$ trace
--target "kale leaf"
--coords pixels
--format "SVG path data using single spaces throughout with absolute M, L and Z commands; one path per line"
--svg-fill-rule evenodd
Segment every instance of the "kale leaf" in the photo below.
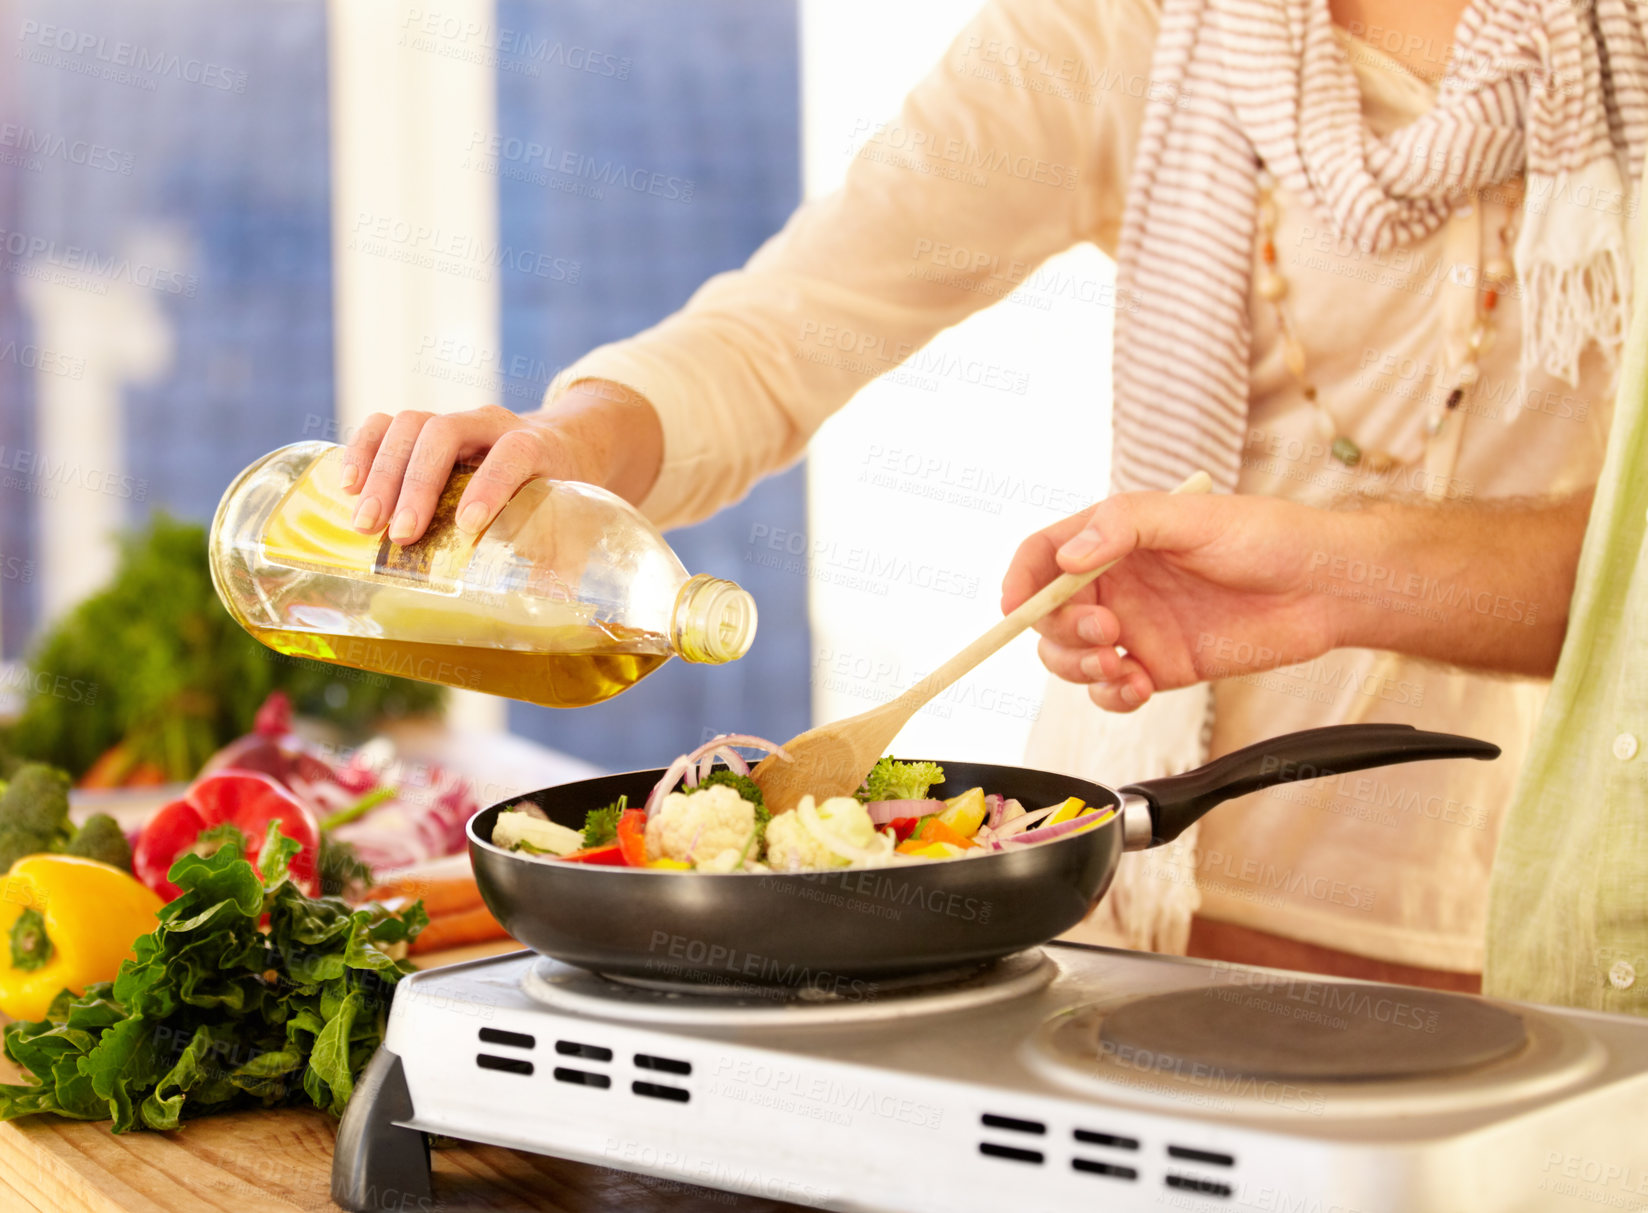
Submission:
M 175 1129 L 188 1117 L 243 1107 L 310 1104 L 340 1115 L 360 1073 L 383 1038 L 394 985 L 412 967 L 383 949 L 413 939 L 428 921 L 420 902 L 397 914 L 375 905 L 355 908 L 333 897 L 310 898 L 290 880 L 287 869 L 299 846 L 272 826 L 256 868 L 228 844 L 208 856 L 184 854 L 168 873 L 183 893 L 160 911 L 157 929 L 139 940 L 114 981 L 59 995 L 43 1021 L 13 1023 L 4 1029 L 4 1053 L 34 1076 L 35 1082 L 0 1086 L 0 1121 L 48 1111 L 76 1119 L 112 1119 L 114 1132 Z

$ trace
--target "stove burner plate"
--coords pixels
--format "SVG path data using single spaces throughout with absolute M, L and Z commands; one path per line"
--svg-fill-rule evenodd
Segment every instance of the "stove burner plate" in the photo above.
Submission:
M 1521 1006 L 1514 1011 L 1470 998 L 1403 987 L 1316 981 L 1257 971 L 1171 992 L 1116 995 L 1073 1008 L 1045 1020 L 1024 1045 L 1020 1056 L 1037 1074 L 1085 1096 L 1176 1114 L 1223 1115 L 1244 1119 L 1309 1119 L 1313 1124 L 1454 1113 L 1554 1096 L 1601 1070 L 1607 1051 L 1575 1019 Z
M 1462 1071 L 1512 1056 L 1525 1046 L 1528 1034 L 1519 1015 L 1465 995 L 1366 984 L 1287 981 L 1258 986 L 1234 985 L 1212 990 L 1185 990 L 1139 999 L 1106 1016 L 1098 1034 L 1100 1050 L 1147 1054 L 1179 1067 L 1200 1067 L 1235 1077 L 1350 1082 L 1403 1078 Z
M 852 982 L 830 989 L 809 985 L 783 999 L 772 988 L 685 985 L 611 978 L 541 957 L 528 971 L 521 986 L 530 997 L 555 1009 L 604 1018 L 658 1024 L 713 1026 L 789 1026 L 874 1022 L 972 1009 L 1032 994 L 1049 984 L 1058 968 L 1040 949 L 1031 949 L 987 964 L 941 974 L 894 980 Z

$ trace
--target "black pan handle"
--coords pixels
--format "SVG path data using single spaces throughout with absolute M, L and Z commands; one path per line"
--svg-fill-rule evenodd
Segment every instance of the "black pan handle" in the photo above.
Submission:
M 1493 759 L 1500 755 L 1500 747 L 1484 741 L 1451 734 L 1421 731 L 1408 724 L 1378 723 L 1331 726 L 1287 734 L 1240 749 L 1190 772 L 1131 784 L 1120 790 L 1143 798 L 1149 803 L 1152 846 L 1172 841 L 1213 808 L 1227 800 L 1272 786 L 1392 764 L 1443 758 Z

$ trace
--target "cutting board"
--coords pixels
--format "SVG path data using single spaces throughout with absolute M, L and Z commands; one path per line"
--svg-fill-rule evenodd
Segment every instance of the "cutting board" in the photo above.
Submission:
M 286 1109 L 204 1117 L 171 1134 L 143 1132 L 114 1136 L 105 1123 L 77 1122 L 46 1116 L 0 1125 L 0 1211 L 13 1213 L 333 1213 L 339 1208 L 328 1197 L 336 1121 L 316 1110 Z M 398 1213 L 579 1213 L 608 1209 L 638 1213 L 781 1213 L 798 1207 L 501 1148 L 465 1144 L 435 1149 L 433 1156 L 435 1202 L 422 1205 L 413 1199 L 395 1207 Z M 420 957 L 420 967 L 459 962 L 519 947 L 509 940 Z M 18 1081 L 15 1069 L 2 1060 L 6 1081 Z

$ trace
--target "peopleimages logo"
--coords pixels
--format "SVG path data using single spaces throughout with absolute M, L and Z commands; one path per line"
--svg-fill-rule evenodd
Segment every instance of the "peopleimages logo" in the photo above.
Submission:
M 681 976 L 700 983 L 725 984 L 725 977 L 744 978 L 755 984 L 748 992 L 754 993 L 759 988 L 805 989 L 815 996 L 827 996 L 857 1001 L 872 997 L 878 992 L 876 983 L 862 980 L 705 940 L 656 929 L 651 932 L 649 952 L 680 963 L 672 968 Z M 654 970 L 669 971 L 664 965 L 648 964 Z M 716 977 L 705 977 L 705 970 L 715 970 Z
M 9 341 L 0 344 L 0 363 L 10 362 L 29 370 L 64 378 L 79 380 L 84 378 L 86 362 L 83 357 L 64 353 L 34 344 Z
M 695 188 L 694 180 L 668 174 L 536 141 L 478 131 L 473 131 L 463 167 L 493 172 L 538 184 L 548 184 L 548 173 L 593 186 L 592 197 L 602 197 L 601 188 L 609 186 L 670 201 L 691 202 Z M 512 175 L 510 165 L 521 171 Z
M 542 65 L 618 80 L 628 80 L 633 65 L 630 58 L 505 27 L 495 27 L 463 15 L 411 7 L 401 23 L 400 46 L 482 66 L 535 77 L 541 75 Z
M 64 485 L 125 500 L 146 501 L 149 484 L 147 479 L 109 472 L 66 460 L 53 461 L 48 455 L 22 448 L 9 448 L 0 444 L 0 487 L 13 488 L 49 496 L 55 495 L 55 486 Z
M 57 240 L 0 227 L 0 253 L 25 261 L 39 260 L 63 270 L 111 281 L 124 281 L 145 289 L 192 298 L 198 293 L 199 279 L 194 275 L 117 255 L 104 256 L 89 248 L 77 245 L 59 245 Z
M 868 1115 L 917 1128 L 940 1129 L 945 1115 L 944 1108 L 858 1083 L 758 1059 L 723 1055 L 709 1071 L 717 1094 L 732 1096 L 734 1091 L 768 1090 L 790 1097 L 798 1106 L 816 1105 L 846 1116 L 835 1123 L 850 1124 L 855 1115 Z M 797 1105 L 778 1110 L 801 1111 Z
M 152 90 L 152 79 L 127 79 L 133 72 L 145 77 L 161 77 L 237 94 L 245 92 L 248 73 L 207 61 L 158 50 L 125 40 L 111 40 L 100 34 L 26 18 L 21 24 L 17 57 L 49 66 L 61 66 L 85 75 L 103 75 L 99 72 L 89 72 L 65 57 L 106 65 L 112 78 L 124 83 L 139 83 Z M 131 69 L 127 73 L 115 69 Z
M 481 281 L 490 281 L 494 268 L 502 268 L 558 282 L 576 284 L 581 277 L 581 262 L 533 250 L 500 243 L 487 244 L 476 237 L 430 225 L 415 224 L 397 217 L 360 211 L 347 245 L 347 249 Z
M 899 121 L 879 121 L 863 118 L 857 120 L 849 136 L 849 153 L 871 161 L 885 159 L 876 150 L 914 158 L 909 160 L 892 159 L 893 163 L 913 168 L 928 160 L 954 167 L 970 184 L 983 185 L 992 174 L 1073 191 L 1079 182 L 1078 168 L 1042 159 L 1015 149 L 976 144 L 973 139 L 909 126 Z
M 72 679 L 49 671 L 31 670 L 19 664 L 14 664 L 0 671 L 0 688 L 25 695 L 50 696 L 70 702 L 90 706 L 96 703 L 100 689 L 99 684 L 82 679 Z
M 131 175 L 134 162 L 134 155 L 92 141 L 70 138 L 57 133 L 40 131 L 17 123 L 0 123 L 0 149 L 7 149 L 8 159 L 31 171 L 38 171 L 44 159 L 54 159 L 81 166 L 122 175 Z
M 1530 626 L 1538 622 L 1540 604 L 1485 590 L 1339 554 L 1317 551 L 1310 554 L 1309 571 L 1314 575 L 1321 572 L 1334 581 L 1365 589 L 1370 592 L 1415 600 L 1455 610 L 1462 610 Z M 1333 592 L 1325 583 L 1316 588 Z

